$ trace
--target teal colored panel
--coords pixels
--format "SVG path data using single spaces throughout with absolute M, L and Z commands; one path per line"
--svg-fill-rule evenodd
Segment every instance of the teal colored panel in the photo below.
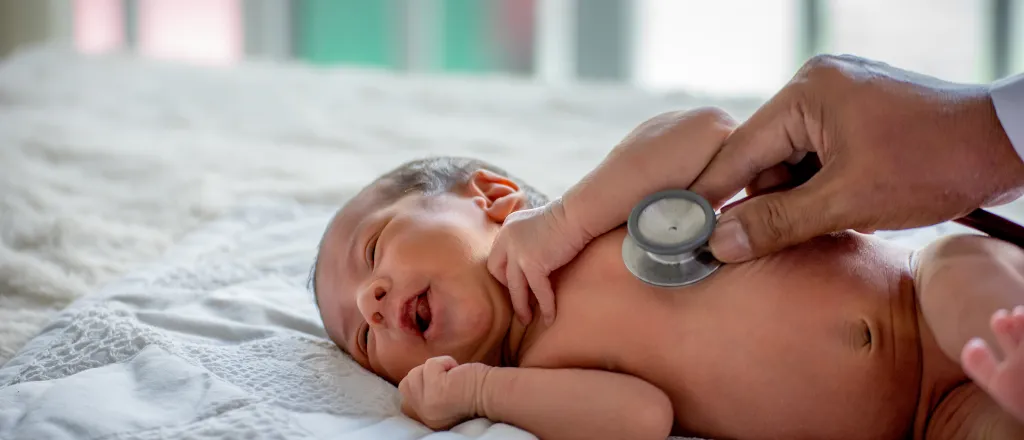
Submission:
M 483 0 L 442 0 L 442 56 L 441 65 L 444 70 L 478 72 L 491 70 L 493 66 L 491 55 L 494 37 L 491 28 L 491 8 L 493 1 Z
M 319 64 L 353 64 L 383 66 L 395 66 L 398 57 L 393 52 L 395 38 L 391 0 L 299 0 L 296 10 L 296 53 L 300 58 Z

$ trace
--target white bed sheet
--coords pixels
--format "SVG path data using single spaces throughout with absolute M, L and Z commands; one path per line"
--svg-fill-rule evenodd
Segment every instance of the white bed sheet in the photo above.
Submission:
M 246 208 L 192 234 L 172 248 L 166 257 L 105 287 L 101 292 L 74 303 L 0 370 L 0 439 L 158 438 L 327 438 L 448 439 L 469 438 L 505 439 L 532 438 L 527 432 L 482 420 L 468 422 L 451 433 L 434 433 L 400 414 L 396 388 L 359 367 L 326 339 L 309 294 L 304 288 L 312 252 L 333 209 L 304 207 L 290 202 L 271 202 Z
M 303 206 L 285 200 L 249 206 L 190 235 L 174 246 L 164 258 L 119 280 L 66 309 L 0 371 L 0 439 L 288 438 L 293 439 L 530 439 L 534 436 L 513 426 L 477 419 L 461 424 L 449 432 L 436 433 L 400 414 L 400 399 L 395 387 L 358 366 L 326 339 L 309 294 L 304 287 L 314 246 L 333 209 Z
M 612 86 L 592 85 L 551 89 L 514 78 L 435 77 L 254 62 L 229 69 L 178 66 L 120 56 L 82 58 L 59 48 L 37 48 L 0 63 L 0 363 L 12 359 L 0 371 L 0 438 L 100 438 L 203 437 L 419 438 L 431 433 L 398 414 L 395 389 L 367 373 L 325 341 L 302 281 L 328 213 L 375 176 L 405 160 L 430 154 L 461 154 L 491 160 L 545 191 L 555 195 L 587 172 L 635 125 L 658 112 L 704 104 L 731 105 L 684 96 L 655 96 Z M 478 420 L 461 427 L 461 434 L 433 434 L 435 438 L 522 438 L 523 431 Z M 218 221 L 185 240 L 183 235 L 210 221 Z M 732 104 L 731 109 L 740 117 L 753 106 Z M 48 325 L 62 308 L 81 299 Z
M 620 88 L 596 86 L 550 89 L 509 78 L 438 78 L 254 63 L 227 70 L 164 65 L 125 57 L 81 58 L 57 49 L 28 51 L 0 66 L 0 362 L 12 358 L 0 371 L 0 438 L 526 438 L 530 435 L 513 427 L 475 419 L 452 433 L 433 433 L 399 414 L 396 389 L 361 369 L 327 342 L 303 284 L 317 239 L 332 210 L 372 178 L 404 160 L 428 154 L 465 154 L 492 160 L 553 195 L 583 176 L 631 127 L 660 111 L 714 103 L 744 118 L 753 106 L 684 96 L 654 96 Z M 947 225 L 887 235 L 914 247 L 960 227 Z M 81 297 L 33 338 L 58 310 Z M 1000 210 L 1020 219 L 1017 205 Z M 216 220 L 184 238 L 185 232 Z

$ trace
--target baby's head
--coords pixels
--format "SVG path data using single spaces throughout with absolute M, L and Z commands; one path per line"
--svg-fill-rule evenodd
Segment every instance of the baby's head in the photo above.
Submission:
M 340 209 L 322 238 L 310 281 L 328 336 L 360 364 L 395 384 L 411 369 L 433 356 L 450 355 L 460 362 L 496 362 L 513 315 L 506 289 L 490 275 L 486 265 L 494 237 L 508 215 L 516 211 L 546 204 L 546 196 L 512 178 L 501 169 L 473 158 L 439 157 L 408 162 L 375 180 Z

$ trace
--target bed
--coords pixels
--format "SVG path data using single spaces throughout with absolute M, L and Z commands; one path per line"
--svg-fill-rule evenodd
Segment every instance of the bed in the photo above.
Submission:
M 431 76 L 356 69 L 328 69 L 255 61 L 229 68 L 205 68 L 159 63 L 121 55 L 83 58 L 58 47 L 23 50 L 0 66 L 0 438 L 267 438 L 514 439 L 534 437 L 512 426 L 473 419 L 450 432 L 434 433 L 400 414 L 396 389 L 360 368 L 326 339 L 305 283 L 317 241 L 333 210 L 371 179 L 403 161 L 429 154 L 469 155 L 492 161 L 550 194 L 558 194 L 588 171 L 635 125 L 660 111 L 718 104 L 743 119 L 760 103 L 756 100 L 718 100 L 683 94 L 653 94 L 602 84 L 547 87 L 514 77 Z M 948 224 L 887 235 L 913 246 L 963 228 Z M 1021 209 L 1014 204 L 1001 210 L 1014 216 Z

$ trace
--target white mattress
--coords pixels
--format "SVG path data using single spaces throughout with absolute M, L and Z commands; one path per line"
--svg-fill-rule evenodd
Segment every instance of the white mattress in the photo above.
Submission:
M 171 66 L 123 57 L 79 58 L 59 50 L 28 51 L 0 65 L 0 363 L 11 358 L 0 370 L 0 438 L 481 438 L 508 439 L 532 437 L 513 427 L 475 419 L 451 433 L 434 434 L 399 413 L 396 389 L 360 368 L 325 339 L 304 283 L 316 242 L 332 210 L 372 178 L 404 160 L 429 154 L 465 154 L 492 160 L 553 195 L 560 192 L 600 161 L 606 151 L 637 123 L 661 111 L 710 104 L 724 106 L 742 119 L 753 106 L 683 96 L 663 97 L 598 85 L 551 89 L 510 78 L 437 78 L 345 70 L 321 70 L 289 65 L 249 64 L 226 70 Z M 894 234 L 913 247 L 956 228 L 945 226 Z

